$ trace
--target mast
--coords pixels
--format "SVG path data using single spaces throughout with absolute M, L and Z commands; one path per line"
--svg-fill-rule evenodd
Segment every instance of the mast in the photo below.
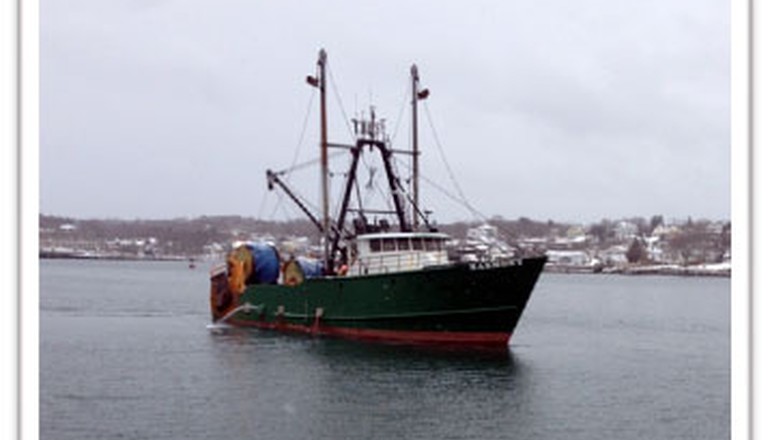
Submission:
M 317 64 L 317 77 L 307 76 L 307 82 L 311 85 L 320 89 L 320 121 L 321 125 L 320 130 L 321 138 L 320 142 L 321 156 L 321 176 L 322 198 L 322 220 L 324 243 L 324 259 L 326 270 L 331 272 L 333 264 L 329 249 L 330 227 L 329 205 L 328 158 L 327 122 L 326 107 L 326 64 L 327 58 L 325 50 L 320 49 Z
M 429 89 L 420 90 L 418 67 L 414 63 L 411 67 L 412 93 L 412 187 L 413 209 L 413 229 L 418 230 L 419 220 L 421 215 L 419 207 L 419 165 L 418 158 L 419 154 L 418 141 L 418 128 L 417 105 L 419 100 L 427 98 L 429 94 Z
M 345 220 L 356 175 L 356 170 L 365 146 L 379 149 L 381 154 L 395 211 L 383 211 L 396 214 L 401 232 L 416 231 L 421 219 L 427 226 L 428 220 L 420 210 L 418 203 L 418 185 L 419 175 L 418 158 L 419 154 L 417 124 L 417 101 L 427 98 L 429 93 L 428 89 L 420 89 L 419 77 L 416 65 L 411 66 L 412 90 L 412 125 L 413 147 L 411 152 L 407 150 L 393 150 L 388 147 L 388 139 L 384 132 L 384 120 L 377 120 L 372 107 L 369 121 L 362 118 L 353 120 L 356 134 L 358 138 L 355 145 L 345 145 L 328 142 L 327 135 L 326 90 L 326 66 L 327 58 L 325 50 L 321 48 L 318 59 L 316 76 L 307 75 L 306 82 L 320 91 L 320 136 L 321 164 L 322 216 L 319 220 L 314 217 L 299 199 L 294 196 L 278 177 L 279 173 L 268 172 L 268 184 L 271 190 L 274 184 L 286 191 L 320 230 L 324 239 L 324 266 L 327 273 L 333 273 L 335 260 L 341 249 L 339 244 L 343 233 Z M 329 191 L 328 148 L 349 148 L 353 156 L 338 217 L 333 224 L 330 216 Z M 410 224 L 403 197 L 403 189 L 391 162 L 393 153 L 410 154 L 413 159 L 413 218 Z

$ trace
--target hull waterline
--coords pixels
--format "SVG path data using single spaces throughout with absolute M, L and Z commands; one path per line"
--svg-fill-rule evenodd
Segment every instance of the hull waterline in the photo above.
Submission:
M 354 277 L 331 277 L 309 280 L 295 286 L 261 284 L 248 286 L 240 296 L 229 292 L 225 279 L 212 277 L 212 317 L 215 322 L 224 322 L 231 325 L 287 332 L 375 341 L 423 344 L 506 345 L 515 329 L 545 262 L 545 258 L 529 258 L 510 264 L 486 265 L 454 265 L 401 273 Z

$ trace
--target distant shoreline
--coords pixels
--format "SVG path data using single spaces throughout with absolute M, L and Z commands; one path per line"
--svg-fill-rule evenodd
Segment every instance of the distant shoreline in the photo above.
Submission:
M 722 277 L 727 278 L 731 277 L 731 269 L 712 269 L 702 266 L 689 266 L 661 265 L 637 266 L 622 268 L 608 268 L 598 269 L 587 266 L 559 266 L 547 265 L 544 269 L 545 273 L 559 274 L 602 275 L 622 275 L 637 276 L 654 275 L 700 277 Z M 108 255 L 57 253 L 41 252 L 38 259 L 66 260 L 128 261 L 163 262 L 175 261 L 179 262 L 200 261 L 201 258 L 178 256 L 163 256 L 151 257 Z
M 723 266 L 714 267 L 707 265 L 680 266 L 676 265 L 660 265 L 638 266 L 603 268 L 594 268 L 586 266 L 560 266 L 546 265 L 544 269 L 545 273 L 576 274 L 607 275 L 623 275 L 638 276 L 653 275 L 676 276 L 699 277 L 731 277 L 731 268 Z
M 39 255 L 39 259 L 52 259 L 59 260 L 63 259 L 70 260 L 90 260 L 113 261 L 146 261 L 150 262 L 161 261 L 189 261 L 190 257 L 178 256 L 168 256 L 146 257 L 135 256 L 113 255 L 76 254 L 53 253 L 45 252 L 41 252 Z

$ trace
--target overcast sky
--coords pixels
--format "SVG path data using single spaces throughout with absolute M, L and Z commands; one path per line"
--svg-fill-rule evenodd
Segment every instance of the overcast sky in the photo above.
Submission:
M 470 204 L 488 216 L 582 222 L 633 216 L 726 219 L 730 217 L 730 5 L 728 0 L 576 1 L 329 1 L 73 0 L 65 2 L 41 0 L 40 213 L 85 218 L 165 218 L 227 214 L 272 218 L 301 217 L 301 213 L 266 189 L 264 171 L 315 158 L 318 153 L 318 98 L 303 79 L 314 72 L 319 48 L 327 49 L 332 79 L 328 100 L 332 141 L 351 142 L 343 121 L 373 104 L 386 121 L 397 148 L 409 148 L 409 120 L 405 97 L 412 62 L 419 66 L 423 86 L 432 92 L 425 102 L 451 170 Z M 456 194 L 424 110 L 421 106 L 421 168 L 429 180 Z M 420 196 L 439 222 L 472 218 L 473 214 L 425 183 Z M 319 180 L 316 168 L 291 175 L 292 184 L 317 204 Z M 346 164 L 342 158 L 333 163 L 333 171 L 342 171 Z M 374 181 L 384 189 L 383 175 L 374 173 Z M 301 138 L 308 106 L 311 118 Z

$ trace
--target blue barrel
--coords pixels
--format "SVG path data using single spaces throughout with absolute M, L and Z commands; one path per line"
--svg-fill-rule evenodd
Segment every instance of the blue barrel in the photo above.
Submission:
M 264 284 L 273 284 L 277 283 L 280 271 L 280 259 L 276 247 L 266 243 L 247 244 L 247 246 L 253 255 L 253 273 L 249 280 L 251 283 Z
M 323 262 L 318 259 L 313 259 L 305 257 L 297 257 L 296 260 L 302 270 L 305 279 L 321 277 L 323 274 Z

